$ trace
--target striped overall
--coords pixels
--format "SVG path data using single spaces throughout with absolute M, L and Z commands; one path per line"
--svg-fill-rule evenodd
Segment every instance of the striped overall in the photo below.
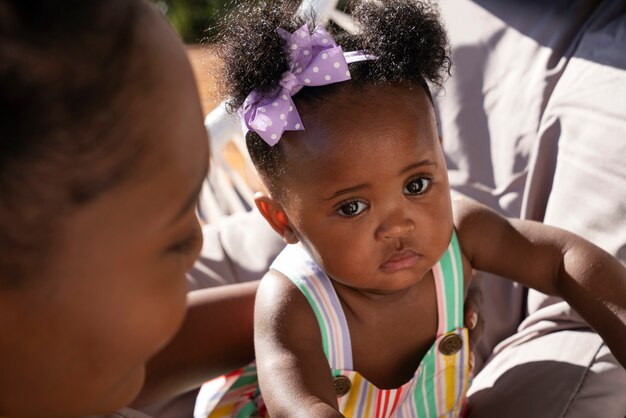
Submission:
M 433 417 L 457 417 L 461 415 L 469 382 L 469 351 L 467 331 L 463 326 L 463 274 L 461 257 L 456 234 L 453 234 L 449 247 L 439 262 L 433 268 L 437 299 L 438 319 L 437 336 L 411 380 L 397 389 L 379 389 L 353 370 L 350 334 L 343 310 L 330 280 L 300 245 L 288 245 L 270 267 L 291 279 L 307 298 L 316 316 L 322 336 L 323 348 L 334 378 L 340 412 L 347 417 L 369 418 L 398 417 L 414 418 Z M 257 387 L 254 364 L 235 373 L 212 381 L 203 386 L 196 405 L 195 417 L 243 417 L 266 416 L 265 409 Z

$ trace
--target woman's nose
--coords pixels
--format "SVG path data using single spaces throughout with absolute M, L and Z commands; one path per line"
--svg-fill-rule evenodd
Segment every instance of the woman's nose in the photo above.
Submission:
M 378 227 L 376 233 L 376 238 L 381 239 L 398 238 L 407 235 L 415 230 L 415 222 L 407 215 L 405 211 L 396 210 L 385 219 Z

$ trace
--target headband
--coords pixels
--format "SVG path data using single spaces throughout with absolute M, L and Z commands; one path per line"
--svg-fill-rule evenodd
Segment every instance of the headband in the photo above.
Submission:
M 285 130 L 292 131 L 302 131 L 304 127 L 293 101 L 292 97 L 304 86 L 321 86 L 345 81 L 351 79 L 348 64 L 377 58 L 362 51 L 355 51 L 344 53 L 341 48 L 323 28 L 319 26 L 310 34 L 306 23 L 292 34 L 281 28 L 276 29 L 277 33 L 286 40 L 289 51 L 289 70 L 282 74 L 277 94 L 272 97 L 265 97 L 254 89 L 247 97 L 239 110 L 239 114 L 243 121 L 244 137 L 250 129 L 255 132 L 268 144 L 272 146 L 278 142 Z

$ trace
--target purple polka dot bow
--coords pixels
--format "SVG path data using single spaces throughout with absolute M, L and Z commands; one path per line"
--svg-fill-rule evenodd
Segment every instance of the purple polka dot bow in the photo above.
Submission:
M 321 27 L 316 27 L 313 33 L 309 33 L 306 23 L 292 34 L 280 27 L 275 31 L 286 40 L 289 51 L 289 70 L 282 74 L 277 94 L 272 97 L 265 97 L 255 90 L 249 94 L 239 111 L 244 124 L 244 136 L 250 130 L 255 131 L 266 142 L 271 146 L 277 143 L 285 130 L 296 131 L 305 129 L 293 102 L 292 98 L 303 86 L 320 86 L 345 81 L 351 79 L 348 67 L 348 63 L 375 58 L 361 51 L 355 51 L 344 54 L 341 47 L 337 45 L 329 34 Z

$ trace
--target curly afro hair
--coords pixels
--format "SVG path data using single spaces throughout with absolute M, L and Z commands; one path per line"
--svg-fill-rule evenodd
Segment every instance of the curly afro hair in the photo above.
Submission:
M 430 98 L 428 82 L 440 86 L 446 76 L 450 74 L 451 63 L 447 36 L 439 17 L 438 9 L 433 2 L 426 0 L 388 0 L 382 1 L 362 0 L 349 3 L 352 16 L 361 29 L 358 34 L 347 33 L 334 26 L 326 28 L 344 51 L 363 50 L 379 58 L 350 64 L 351 85 L 357 88 L 366 85 L 397 85 L 405 83 L 423 87 Z M 224 91 L 229 97 L 227 105 L 231 112 L 240 107 L 249 93 L 255 90 L 269 97 L 276 95 L 282 74 L 289 69 L 286 41 L 275 32 L 280 27 L 292 33 L 306 22 L 312 31 L 316 24 L 314 16 L 303 16 L 297 13 L 298 1 L 286 1 L 251 1 L 241 4 L 222 22 L 223 26 L 218 39 L 218 52 L 224 63 L 222 82 Z M 280 194 L 277 181 L 281 173 L 283 155 L 281 142 L 269 147 L 254 131 L 247 133 L 246 142 L 251 158 L 272 194 Z M 337 91 L 337 84 L 321 87 L 304 87 L 293 98 L 297 105 L 322 100 Z

